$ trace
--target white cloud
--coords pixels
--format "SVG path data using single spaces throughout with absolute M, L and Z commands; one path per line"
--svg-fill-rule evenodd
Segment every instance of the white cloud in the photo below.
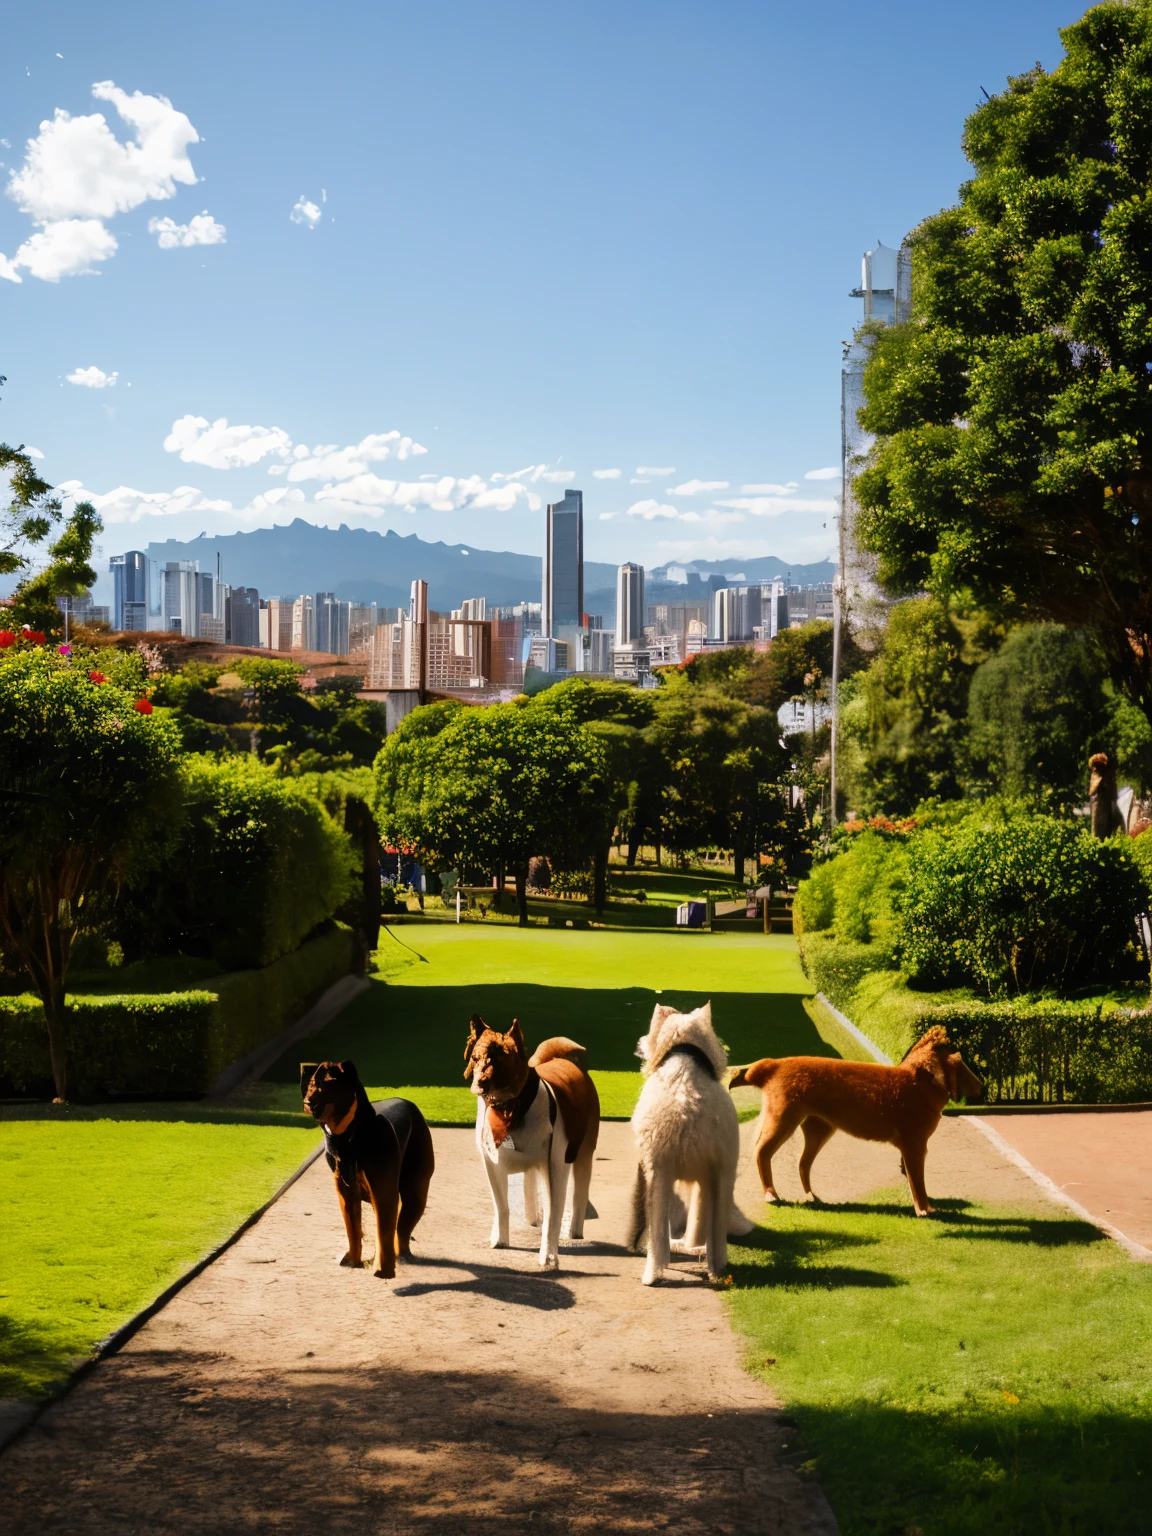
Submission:
M 675 466 L 656 467 L 648 466 L 637 466 L 636 471 L 637 475 L 659 478 L 670 476 L 676 472 Z
M 97 219 L 68 219 L 47 224 L 22 244 L 10 260 L 0 255 L 0 276 L 18 283 L 22 281 L 17 269 L 24 268 L 43 281 L 57 282 L 63 277 L 93 273 L 93 262 L 108 260 L 119 248 L 115 236 Z
M 10 174 L 6 193 L 40 229 L 22 244 L 11 259 L 0 255 L 0 277 L 20 283 L 19 268 L 46 282 L 93 271 L 93 263 L 109 259 L 117 251 L 117 241 L 103 221 L 150 201 L 175 197 L 178 184 L 193 185 L 197 179 L 188 156 L 188 146 L 200 140 L 186 115 L 176 110 L 166 98 L 136 92 L 130 96 L 110 81 L 93 85 L 92 96 L 112 104 L 123 121 L 133 130 L 133 138 L 122 144 L 111 131 L 103 112 L 75 117 L 59 107 L 51 120 L 42 121 L 38 135 L 28 140 L 22 166 Z
M 170 217 L 153 217 L 148 224 L 149 232 L 158 235 L 158 244 L 161 249 L 214 245 L 224 243 L 226 238 L 226 227 L 215 220 L 208 212 L 204 211 L 190 220 L 188 224 L 180 225 Z
M 150 201 L 173 198 L 177 184 L 194 185 L 197 179 L 186 150 L 200 139 L 186 115 L 175 110 L 166 98 L 135 92 L 132 97 L 109 81 L 92 86 L 93 97 L 112 103 L 123 120 L 136 130 L 134 139 L 123 145 L 113 135 L 102 112 L 75 118 L 59 107 L 52 120 L 42 122 L 38 136 L 28 141 L 24 166 L 9 177 L 8 196 L 38 224 L 74 218 L 106 219 Z
M 599 520 L 604 521 L 612 520 L 619 514 L 604 512 L 599 514 Z
M 770 497 L 742 497 L 718 502 L 718 506 L 746 512 L 754 516 L 776 516 L 786 511 L 820 513 L 836 513 L 839 509 L 839 502 L 833 499 L 812 499 L 774 496 Z
M 711 508 L 705 511 L 685 510 L 667 503 L 660 503 L 654 499 L 646 499 L 633 504 L 628 510 L 628 515 L 649 521 L 658 520 L 674 520 L 680 522 L 718 524 L 744 521 L 743 515 L 737 511 L 726 512 Z
M 842 478 L 842 470 L 838 467 L 828 467 L 805 472 L 804 480 L 816 481 L 837 480 Z
M 293 206 L 289 216 L 291 221 L 296 224 L 306 226 L 310 229 L 315 229 L 322 218 L 322 209 L 302 195 Z
M 612 480 L 619 479 L 623 473 L 620 468 L 609 468 L 607 469 L 599 469 L 592 472 L 594 478 L 604 480 Z
M 72 499 L 90 501 L 107 524 L 134 522 L 146 515 L 174 515 L 189 511 L 232 512 L 232 505 L 229 501 L 206 498 L 196 487 L 181 486 L 170 492 L 145 492 L 122 486 L 106 493 L 94 493 L 85 489 L 81 481 L 73 480 L 61 483 L 56 490 Z
M 790 482 L 785 485 L 770 483 L 744 484 L 741 488 L 742 494 L 749 495 L 782 496 L 787 495 L 797 488 L 797 482 Z
M 455 511 L 466 507 L 479 510 L 511 511 L 522 498 L 531 510 L 539 510 L 541 499 L 517 481 L 492 487 L 481 476 L 459 477 L 444 476 L 434 481 L 423 480 L 404 482 L 383 479 L 373 474 L 363 474 L 341 484 L 325 486 L 316 493 L 315 500 L 350 510 L 367 511 L 376 514 L 390 507 L 413 511 L 424 508 L 435 511 Z
M 293 482 L 312 480 L 347 480 L 363 473 L 371 463 L 382 461 L 394 456 L 401 461 L 428 453 L 426 447 L 395 430 L 386 433 L 368 434 L 359 444 L 340 448 L 335 445 L 319 445 L 310 450 L 302 444 L 293 449 L 293 461 L 287 466 L 272 466 L 269 473 L 284 474 Z
M 636 485 L 646 485 L 650 483 L 650 479 L 646 477 L 632 477 L 629 484 Z
M 184 462 L 200 464 L 214 469 L 232 469 L 252 466 L 272 453 L 286 459 L 292 446 L 291 438 L 281 428 L 243 425 L 229 426 L 225 417 L 210 424 L 205 418 L 188 414 L 175 422 L 164 442 L 166 452 L 178 452 Z
M 118 376 L 118 372 L 106 373 L 95 365 L 87 368 L 79 368 L 66 376 L 66 381 L 74 385 L 98 389 L 115 386 Z
M 668 490 L 667 494 L 678 496 L 694 496 L 703 492 L 709 492 L 728 489 L 730 482 L 722 481 L 710 481 L 706 482 L 698 479 L 692 479 Z
M 43 452 L 37 448 L 29 445 L 26 445 L 23 451 L 29 456 L 36 459 L 43 460 L 45 456 Z

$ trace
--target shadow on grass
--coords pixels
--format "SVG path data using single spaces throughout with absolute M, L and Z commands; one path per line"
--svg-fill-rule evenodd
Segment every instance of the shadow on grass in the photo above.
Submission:
M 1023 1213 L 992 1216 L 974 1214 L 971 1201 L 958 1198 L 933 1199 L 933 1216 L 924 1219 L 942 1239 L 981 1239 L 1029 1244 L 1041 1247 L 1083 1247 L 1108 1241 L 1105 1235 L 1094 1226 L 1071 1217 L 1042 1218 Z M 790 1202 L 794 1207 L 826 1214 L 892 1216 L 917 1221 L 911 1202 Z
M 0 1398 L 14 1396 L 39 1397 L 48 1393 L 85 1353 L 84 1347 L 74 1340 L 70 1346 L 58 1328 L 44 1327 L 26 1320 L 17 1320 L 7 1313 L 0 1313 Z
M 1148 1413 L 1133 1402 L 1129 1411 L 1076 1403 L 1069 1395 L 1060 1402 L 1010 1404 L 989 1394 L 989 1404 L 922 1411 L 879 1404 L 874 1401 L 790 1404 L 811 1458 L 808 1464 L 820 1480 L 839 1519 L 843 1536 L 880 1536 L 917 1531 L 942 1536 L 1126 1536 L 1152 1531 Z
M 377 981 L 319 1033 L 292 1045 L 265 1075 L 272 1082 L 297 1082 L 300 1060 L 354 1059 L 363 1082 L 459 1087 L 463 1081 L 463 1050 L 471 1015 L 477 1011 L 494 1028 L 505 1029 L 518 1017 L 530 1046 L 551 1035 L 568 1035 L 587 1047 L 589 1068 L 607 1071 L 637 1072 L 636 1042 L 647 1030 L 655 1001 L 689 1010 L 712 998 L 714 1023 L 735 1061 L 749 1061 L 765 1055 L 836 1055 L 815 1030 L 799 994 L 779 993 L 656 991 L 644 988 L 571 988 L 511 983 L 477 985 L 403 987 Z
M 795 1231 L 758 1227 L 730 1248 L 730 1270 L 734 1283 L 748 1290 L 770 1289 L 778 1286 L 827 1290 L 850 1288 L 882 1289 L 903 1286 L 907 1281 L 886 1271 L 815 1262 L 823 1255 L 839 1250 L 877 1246 L 879 1239 L 829 1227 Z M 733 1256 L 741 1248 L 760 1256 L 744 1260 Z

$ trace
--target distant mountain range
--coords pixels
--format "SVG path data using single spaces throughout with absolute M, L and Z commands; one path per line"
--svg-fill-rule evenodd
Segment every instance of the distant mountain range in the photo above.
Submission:
M 182 541 L 149 542 L 146 553 L 155 561 L 198 560 L 202 571 L 214 570 L 219 555 L 222 579 L 234 586 L 256 586 L 262 597 L 331 591 L 340 599 L 407 608 L 413 579 L 428 581 L 430 606 L 441 611 L 457 607 L 468 597 L 481 597 L 499 605 L 541 600 L 542 559 L 537 556 L 422 540 L 419 536 L 341 526 L 335 530 L 297 519 L 289 525 Z M 835 568 L 828 560 L 802 565 L 767 557 L 735 562 L 697 561 L 655 568 L 648 573 L 649 587 L 684 596 L 707 588 L 710 575 L 737 576 L 749 583 L 783 578 L 799 583 L 831 581 Z M 590 561 L 585 563 L 585 608 L 610 619 L 615 607 L 616 565 Z M 688 582 L 668 582 L 669 572 L 690 574 Z

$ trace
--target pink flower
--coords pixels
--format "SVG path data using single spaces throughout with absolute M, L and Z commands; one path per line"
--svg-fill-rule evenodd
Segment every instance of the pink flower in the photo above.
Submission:
M 72 648 L 70 644 L 65 643 L 58 646 L 58 653 L 66 657 L 70 656 L 72 652 Z
M 141 698 L 136 701 L 133 706 L 136 711 L 143 715 L 150 715 L 153 711 L 153 707 L 150 701 L 146 698 Z

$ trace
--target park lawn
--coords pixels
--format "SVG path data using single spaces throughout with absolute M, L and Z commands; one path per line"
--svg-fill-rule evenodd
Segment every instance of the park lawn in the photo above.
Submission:
M 916 1532 L 934 1536 L 1005 1536 L 1134 1533 L 1152 1529 L 1152 1266 L 1138 1264 L 1094 1228 L 1073 1219 L 941 1199 L 934 1220 L 915 1220 L 900 1189 L 851 1206 L 774 1206 L 765 1226 L 730 1248 L 732 1321 L 749 1343 L 748 1365 L 783 1398 L 803 1441 L 792 1448 L 803 1470 L 818 1476 L 846 1536 Z
M 0 1395 L 39 1395 L 47 1391 L 100 1341 L 132 1316 L 264 1203 L 318 1143 L 318 1131 L 305 1125 L 276 1123 L 276 1116 L 261 1117 L 264 1123 L 237 1123 L 171 1106 L 135 1105 L 124 1118 L 110 1118 L 107 1110 L 77 1111 L 28 1106 L 0 1121 Z
M 688 1009 L 712 1000 L 714 1024 L 736 1063 L 771 1054 L 837 1054 L 822 1038 L 803 1006 L 811 987 L 801 971 L 792 937 L 648 931 L 585 931 L 428 923 L 385 930 L 376 958 L 379 969 L 369 989 L 318 1034 L 293 1045 L 268 1073 L 253 1101 L 285 1109 L 299 1106 L 299 1064 L 301 1060 L 352 1059 L 373 1098 L 395 1093 L 413 1099 L 430 1119 L 448 1123 L 472 1123 L 476 1104 L 463 1078 L 463 1050 L 473 1012 L 501 1030 L 518 1017 L 530 1048 L 550 1035 L 567 1035 L 585 1045 L 605 1116 L 629 1117 L 641 1083 L 635 1051 L 657 1001 Z

